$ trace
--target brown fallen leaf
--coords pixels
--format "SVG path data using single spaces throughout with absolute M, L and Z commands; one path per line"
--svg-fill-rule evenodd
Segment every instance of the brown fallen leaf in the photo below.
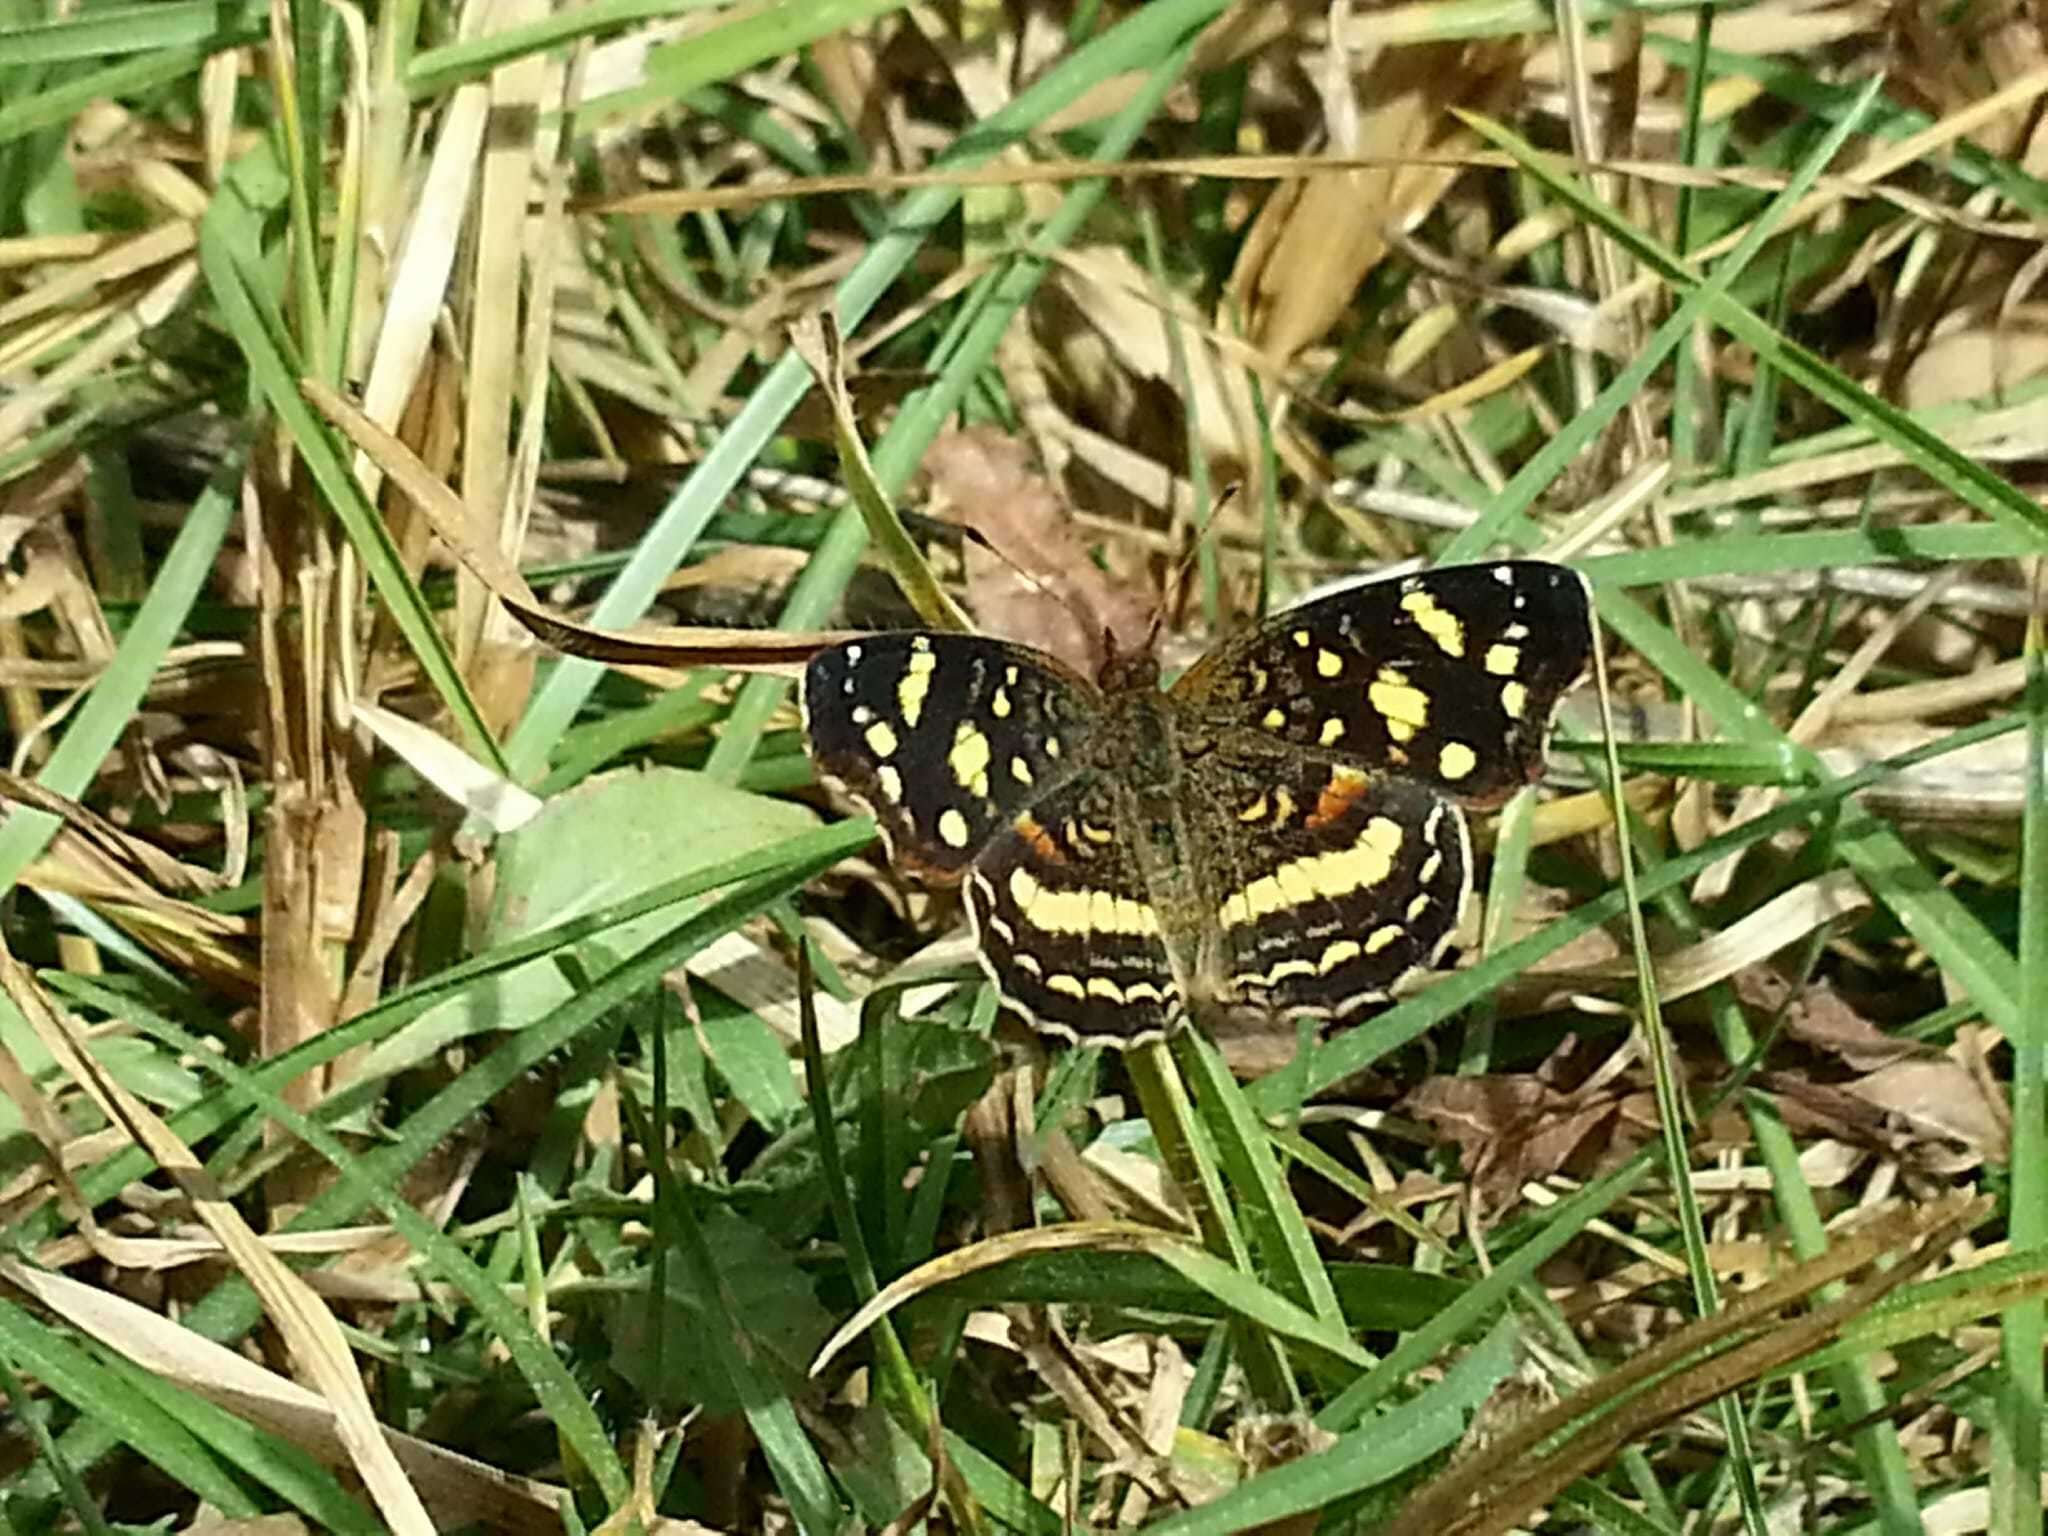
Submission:
M 1903 1122 L 1912 1140 L 1954 1142 L 1972 1154 L 1963 1168 L 1985 1159 L 1995 1162 L 2009 1161 L 2008 1124 L 1996 1105 L 1983 1094 L 1981 1081 L 1961 1063 L 1941 1055 L 1927 1059 L 1891 1064 L 1847 1085 L 1848 1092 Z M 1963 1171 L 1953 1159 L 1944 1158 L 1941 1170 L 1948 1173 Z
M 1095 675 L 1105 658 L 1105 630 L 1124 654 L 1144 649 L 1150 638 L 1153 605 L 1149 593 L 1138 593 L 1094 564 L 1062 498 L 1032 466 L 1027 446 L 993 428 L 977 427 L 943 435 L 930 447 L 925 462 L 938 512 L 980 535 L 988 548 L 969 541 L 965 554 L 968 606 L 985 632 L 1045 649 L 1089 677 Z
M 1748 1003 L 1782 1011 L 1786 1039 L 1819 1053 L 1822 1068 L 1838 1062 L 1856 1075 L 1835 1083 L 1816 1082 L 1812 1073 L 1785 1071 L 1773 1075 L 1774 1090 L 1799 1102 L 1799 1107 L 1825 1124 L 1829 1132 L 1950 1173 L 1963 1171 L 1986 1159 L 2000 1163 L 2009 1156 L 2009 1125 L 2001 1106 L 1986 1093 L 1982 1075 L 1973 1069 L 1961 1042 L 1947 1051 L 1887 1034 L 1825 981 L 1788 996 L 1789 984 L 1774 972 L 1753 967 L 1736 978 L 1738 991 Z
M 1828 983 L 1819 981 L 1788 998 L 1789 984 L 1775 972 L 1758 966 L 1736 977 L 1737 993 L 1753 1005 L 1782 1013 L 1786 1036 L 1861 1072 L 1930 1055 L 1929 1047 L 1887 1034 Z
M 1404 1109 L 1458 1145 L 1464 1165 L 1485 1206 L 1493 1210 L 1512 1203 L 1525 1183 L 1561 1173 L 1590 1177 L 1617 1165 L 1657 1131 L 1654 1094 L 1636 1071 L 1617 1079 L 1598 1072 L 1582 1087 L 1567 1092 L 1548 1080 L 1555 1068 L 1548 1062 L 1539 1073 L 1431 1077 L 1421 1084 L 1404 1100 Z M 1574 1048 L 1568 1039 L 1559 1052 Z

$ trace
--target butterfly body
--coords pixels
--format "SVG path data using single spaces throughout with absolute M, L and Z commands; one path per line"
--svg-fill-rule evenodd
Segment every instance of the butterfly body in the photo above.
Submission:
M 1434 963 L 1458 926 L 1472 880 L 1463 804 L 1492 805 L 1540 773 L 1544 736 L 1559 696 L 1582 670 L 1589 647 L 1585 585 L 1573 572 L 1540 562 L 1503 562 L 1367 584 L 1292 610 L 1229 638 L 1163 692 L 1151 656 L 1115 656 L 1092 682 L 1041 652 L 979 636 L 915 632 L 869 636 L 824 650 L 808 665 L 803 694 L 806 728 L 818 768 L 872 810 L 896 864 L 931 885 L 963 884 L 982 959 L 1008 1008 L 1059 1037 L 1127 1047 L 1229 1006 L 1340 1017 L 1387 997 L 1405 977 Z

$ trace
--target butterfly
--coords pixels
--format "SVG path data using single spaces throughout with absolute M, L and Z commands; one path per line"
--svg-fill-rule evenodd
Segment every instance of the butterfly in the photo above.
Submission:
M 1151 654 L 1111 654 L 1094 681 L 1032 647 L 952 631 L 883 633 L 838 643 L 809 660 L 801 692 L 806 734 L 818 771 L 871 811 L 896 867 L 930 886 L 963 886 L 981 960 L 1005 1007 L 1042 1031 L 1074 1042 L 1130 1048 L 1226 1007 L 1339 1019 L 1388 998 L 1407 976 L 1434 966 L 1460 925 L 1473 880 L 1465 807 L 1493 807 L 1540 775 L 1551 718 L 1590 657 L 1589 592 L 1581 576 L 1557 563 L 1508 561 L 1455 566 L 1349 587 L 1229 636 L 1165 690 Z

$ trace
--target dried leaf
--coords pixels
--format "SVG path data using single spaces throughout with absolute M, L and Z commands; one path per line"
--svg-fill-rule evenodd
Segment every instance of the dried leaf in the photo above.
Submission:
M 993 428 L 973 428 L 942 435 L 927 453 L 926 466 L 941 511 L 987 540 L 988 549 L 969 542 L 965 555 L 969 603 L 984 631 L 1044 649 L 1091 676 L 1105 659 L 1104 633 L 1112 635 L 1118 652 L 1141 651 L 1149 641 L 1150 601 L 1135 597 L 1091 560 L 1064 502 L 1048 482 L 1032 471 L 1026 446 Z

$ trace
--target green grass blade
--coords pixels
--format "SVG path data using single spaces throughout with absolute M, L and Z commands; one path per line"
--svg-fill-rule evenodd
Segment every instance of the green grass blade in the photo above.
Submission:
M 234 520 L 236 471 L 229 465 L 192 505 L 115 655 L 37 777 L 40 785 L 73 799 L 83 798 L 105 759 L 134 720 L 149 685 L 210 576 L 223 541 Z M 40 854 L 58 825 L 54 815 L 16 806 L 0 826 L 0 890 L 11 890 L 31 861 Z
M 2008 1240 L 2014 1256 L 2038 1260 L 2048 1248 L 2048 1012 L 2039 1003 L 2048 996 L 2048 667 L 2044 667 L 2042 620 L 2038 607 L 2026 634 L 2028 736 L 2019 920 L 2018 989 L 2036 1004 L 2020 1013 L 2017 1033 L 2011 1036 L 2011 1178 Z M 1991 1531 L 2011 1536 L 2039 1529 L 2044 1427 L 2044 1336 L 2048 1336 L 2048 1309 L 2038 1297 L 2006 1311 L 2001 1318 L 2001 1381 L 1994 1427 Z M 2040 603 L 2042 576 L 2037 562 L 2034 578 L 2036 603 Z

